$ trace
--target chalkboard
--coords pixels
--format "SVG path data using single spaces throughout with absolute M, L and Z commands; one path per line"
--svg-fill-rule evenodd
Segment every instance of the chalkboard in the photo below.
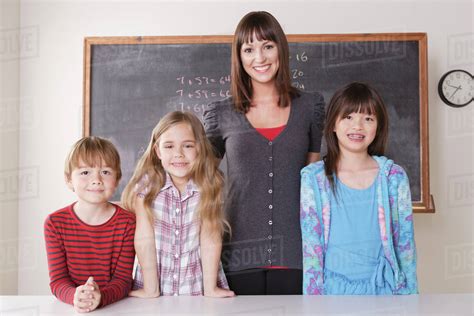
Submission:
M 85 38 L 84 91 L 84 135 L 95 135 L 108 138 L 116 144 L 122 159 L 123 179 L 114 198 L 118 200 L 123 189 L 132 174 L 137 161 L 146 148 L 153 128 L 161 117 L 169 111 L 178 110 L 192 111 L 200 117 L 208 103 L 229 96 L 231 46 L 232 36 L 186 36 L 182 37 L 119 37 Z M 416 212 L 434 212 L 429 187 L 427 76 L 427 39 L 425 33 L 399 33 L 393 34 L 303 35 L 289 35 L 291 78 L 294 86 L 306 91 L 320 91 L 328 102 L 336 89 L 352 81 L 363 81 L 371 84 L 380 92 L 388 107 L 390 121 L 388 150 L 387 155 L 403 166 L 409 175 L 414 208 Z

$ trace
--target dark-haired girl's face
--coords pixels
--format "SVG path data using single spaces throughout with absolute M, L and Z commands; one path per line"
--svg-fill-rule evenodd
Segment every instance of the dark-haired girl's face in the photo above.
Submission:
M 279 68 L 279 54 L 277 45 L 275 42 L 267 40 L 258 40 L 254 34 L 253 42 L 245 43 L 241 46 L 240 54 L 243 68 L 250 77 L 253 85 L 258 84 L 273 84 Z
M 377 128 L 377 119 L 375 115 L 371 114 L 354 112 L 344 116 L 339 116 L 335 124 L 334 131 L 337 137 L 339 146 L 341 153 L 347 152 L 356 153 L 367 153 L 369 145 L 372 143 L 376 136 Z

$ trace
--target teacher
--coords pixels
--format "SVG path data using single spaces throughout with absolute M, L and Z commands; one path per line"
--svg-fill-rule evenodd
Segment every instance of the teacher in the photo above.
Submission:
M 286 37 L 278 21 L 269 12 L 250 12 L 242 18 L 235 31 L 232 49 L 231 82 L 231 97 L 209 105 L 203 116 L 207 135 L 214 147 L 217 156 L 226 160 L 226 194 L 224 207 L 233 232 L 225 238 L 221 257 L 230 287 L 238 295 L 289 294 L 302 294 L 302 252 L 299 216 L 300 182 L 300 170 L 307 164 L 319 159 L 324 113 L 324 101 L 321 94 L 300 91 L 291 86 L 289 63 L 289 50 Z

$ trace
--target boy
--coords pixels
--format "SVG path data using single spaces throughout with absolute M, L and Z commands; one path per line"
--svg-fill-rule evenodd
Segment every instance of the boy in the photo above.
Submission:
M 46 219 L 44 228 L 49 270 L 51 292 L 62 301 L 73 305 L 77 312 L 89 312 L 119 300 L 128 295 L 132 284 L 132 272 L 135 254 L 134 247 L 135 215 L 108 201 L 113 195 L 121 177 L 120 158 L 115 146 L 107 140 L 92 136 L 80 139 L 73 147 L 66 160 L 64 174 L 67 185 L 78 196 L 76 202 L 49 215 Z

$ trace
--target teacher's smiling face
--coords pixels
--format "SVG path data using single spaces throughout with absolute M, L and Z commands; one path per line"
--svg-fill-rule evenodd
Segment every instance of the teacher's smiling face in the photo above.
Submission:
M 252 81 L 252 84 L 273 84 L 279 68 L 279 57 L 278 48 L 275 42 L 267 40 L 259 40 L 254 36 L 252 42 L 244 43 L 241 48 L 240 54 L 243 68 L 250 77 Z

